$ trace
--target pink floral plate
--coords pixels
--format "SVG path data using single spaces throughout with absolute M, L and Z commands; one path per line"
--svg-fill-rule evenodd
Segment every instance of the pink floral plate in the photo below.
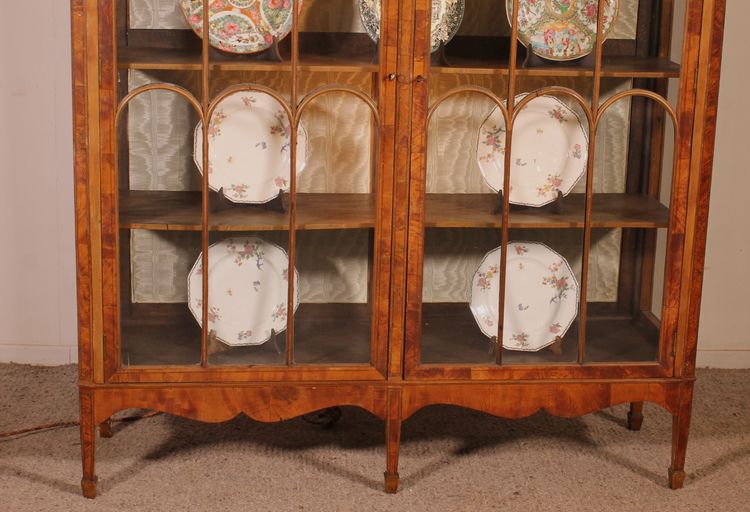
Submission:
M 505 349 L 520 351 L 537 351 L 555 342 L 558 337 L 563 337 L 578 314 L 579 288 L 575 275 L 565 258 L 545 245 L 537 242 L 509 242 L 507 251 L 507 270 L 503 336 L 502 344 Z M 487 253 L 474 274 L 471 285 L 470 308 L 481 331 L 490 338 L 496 338 L 498 333 L 500 246 Z
M 256 53 L 267 49 L 272 45 L 274 36 L 279 40 L 285 37 L 290 32 L 292 24 L 292 5 L 295 0 L 208 0 L 209 20 L 209 43 L 214 47 L 224 51 L 241 54 Z M 203 37 L 203 0 L 180 0 L 183 12 L 190 26 L 198 36 Z M 302 0 L 299 0 L 298 9 L 301 9 Z
M 261 345 L 270 339 L 272 330 L 277 333 L 285 331 L 287 324 L 288 272 L 289 259 L 286 252 L 280 247 L 254 236 L 229 238 L 210 246 L 208 250 L 208 327 L 222 343 L 233 346 Z M 202 256 L 199 256 L 188 276 L 188 307 L 198 323 L 202 326 Z M 297 285 L 299 277 L 295 268 L 295 312 L 299 304 L 299 295 Z
M 209 187 L 215 191 L 221 190 L 231 202 L 263 204 L 278 196 L 280 190 L 287 191 L 289 187 L 291 160 L 290 150 L 291 128 L 286 113 L 276 99 L 264 92 L 250 91 L 240 91 L 232 94 L 223 99 L 213 112 L 208 127 L 209 145 Z M 300 123 L 297 140 L 297 176 L 304 170 L 307 156 L 307 136 L 304 127 Z M 203 126 L 199 122 L 194 133 L 194 159 L 199 171 L 203 173 Z
M 515 0 L 519 2 L 518 31 L 518 39 L 535 54 L 546 59 L 558 61 L 565 61 L 577 59 L 586 56 L 594 50 L 596 43 L 598 0 Z M 603 20 L 603 37 L 605 41 L 613 26 L 617 15 L 619 0 L 601 0 L 604 6 Z M 513 0 L 506 0 L 506 13 L 509 21 L 512 20 Z
M 536 207 L 551 203 L 556 199 L 558 190 L 567 195 L 586 171 L 588 150 L 588 136 L 577 114 L 557 98 L 550 96 L 541 96 L 531 100 L 517 115 L 513 130 L 510 185 L 510 203 Z M 505 121 L 500 111 L 496 106 L 480 126 L 477 145 L 477 160 L 483 177 L 488 186 L 495 192 L 502 190 L 504 173 L 506 134 Z M 516 97 L 516 104 L 523 98 L 524 94 Z

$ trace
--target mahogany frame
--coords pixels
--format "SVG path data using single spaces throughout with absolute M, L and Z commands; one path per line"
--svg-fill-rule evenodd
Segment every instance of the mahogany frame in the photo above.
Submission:
M 424 178 L 427 108 L 429 2 L 425 0 L 384 0 L 377 91 L 380 109 L 375 111 L 380 133 L 376 229 L 375 279 L 372 365 L 293 365 L 292 343 L 287 343 L 287 367 L 206 367 L 207 332 L 203 329 L 201 367 L 119 368 L 119 345 L 106 335 L 118 330 L 118 206 L 116 118 L 119 114 L 116 52 L 126 21 L 115 15 L 116 3 L 109 0 L 71 0 L 72 33 L 79 364 L 83 495 L 96 496 L 94 460 L 96 426 L 106 427 L 109 417 L 122 408 L 143 407 L 212 422 L 228 420 L 241 412 L 261 421 L 276 421 L 327 407 L 346 404 L 362 407 L 385 421 L 387 451 L 385 489 L 396 492 L 401 423 L 420 408 L 437 403 L 454 404 L 512 418 L 524 417 L 542 408 L 555 415 L 574 416 L 630 401 L 629 427 L 639 429 L 643 400 L 659 404 L 673 415 L 673 448 L 668 481 L 672 488 L 682 487 L 691 409 L 721 59 L 725 0 L 687 0 L 678 109 L 665 111 L 676 123 L 677 139 L 659 360 L 652 364 L 623 364 L 503 365 L 499 350 L 498 365 L 420 365 L 418 338 L 424 218 Z M 593 76 L 595 92 L 591 106 L 583 105 L 594 128 L 602 113 L 617 100 L 636 93 L 659 102 L 665 88 L 664 81 L 657 84 L 657 92 L 627 91 L 599 105 L 600 81 L 603 73 L 602 43 L 598 43 L 594 72 L 582 71 L 577 76 Z M 295 124 L 305 104 L 299 104 L 296 75 L 299 67 L 297 16 L 295 12 L 292 31 L 292 97 L 287 114 Z M 202 38 L 202 98 L 190 101 L 204 120 L 210 116 L 208 38 Z M 585 197 L 584 255 L 587 259 L 592 225 L 592 162 L 590 158 Z M 660 168 L 663 114 L 655 114 L 651 139 L 655 149 L 650 165 Z M 201 203 L 203 255 L 208 255 L 208 185 L 205 173 Z M 502 263 L 504 267 L 510 217 L 509 198 L 505 195 L 501 214 Z M 290 262 L 294 261 L 296 173 L 291 173 Z M 514 98 L 517 44 L 510 47 L 508 98 Z M 515 105 L 511 100 L 504 114 L 509 121 L 530 97 Z M 294 169 L 296 130 L 292 130 L 292 165 Z M 286 337 L 292 339 L 294 326 L 291 313 Z M 667 43 L 659 42 L 659 56 L 667 56 Z M 671 12 L 672 0 L 661 0 L 663 10 Z M 649 194 L 658 194 L 658 184 L 648 183 Z M 505 185 L 509 184 L 509 164 L 506 160 Z M 667 20 L 661 19 L 661 29 L 669 32 Z M 645 259 L 643 273 L 654 263 Z M 585 319 L 585 277 L 582 302 Z M 519 30 L 514 22 L 511 42 Z M 583 354 L 584 335 L 578 353 Z M 591 137 L 590 155 L 596 141 Z M 558 88 L 547 91 L 569 93 Z

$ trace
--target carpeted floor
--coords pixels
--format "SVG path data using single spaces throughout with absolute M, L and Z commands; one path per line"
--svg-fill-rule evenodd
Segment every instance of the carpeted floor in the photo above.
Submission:
M 165 511 L 424 511 L 539 510 L 750 511 L 750 371 L 703 370 L 699 372 L 687 464 L 688 479 L 682 491 L 666 489 L 666 468 L 669 460 L 671 416 L 656 406 L 647 403 L 643 431 L 630 433 L 624 426 L 626 409 L 623 405 L 578 419 L 559 419 L 540 413 L 522 420 L 511 421 L 452 407 L 435 407 L 422 410 L 405 424 L 400 469 L 402 484 L 398 495 L 385 495 L 381 489 L 384 466 L 383 423 L 362 410 L 346 408 L 338 426 L 326 430 L 297 419 L 278 424 L 260 424 L 243 417 L 216 426 L 164 415 L 130 423 L 117 423 L 114 438 L 97 440 L 97 469 L 100 495 L 94 502 L 82 498 L 79 491 L 80 469 L 78 429 L 64 428 L 0 441 L 0 511 L 154 510 Z M 78 417 L 74 366 L 47 368 L 0 364 L 0 432 Z

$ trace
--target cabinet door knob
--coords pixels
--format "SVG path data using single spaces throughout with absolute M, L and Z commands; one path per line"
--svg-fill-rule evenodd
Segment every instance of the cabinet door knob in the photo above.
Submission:
M 387 79 L 390 81 L 395 81 L 398 75 L 395 73 L 391 73 L 387 75 Z

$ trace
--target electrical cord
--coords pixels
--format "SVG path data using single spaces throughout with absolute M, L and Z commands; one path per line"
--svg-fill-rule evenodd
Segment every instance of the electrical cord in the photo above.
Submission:
M 77 426 L 81 425 L 79 421 L 63 421 L 65 422 L 60 422 L 45 424 L 13 431 L 0 433 L 0 439 L 10 438 L 31 433 L 38 433 L 44 431 Z M 155 411 L 151 411 L 140 415 L 136 415 L 119 418 L 113 418 L 109 421 L 113 423 L 126 422 L 132 422 L 156 416 L 163 413 Z

